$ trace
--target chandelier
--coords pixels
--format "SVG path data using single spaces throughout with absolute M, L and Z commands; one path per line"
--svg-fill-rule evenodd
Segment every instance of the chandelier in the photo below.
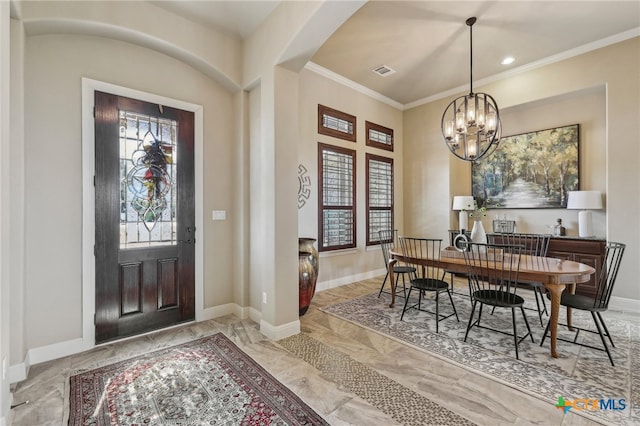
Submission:
M 493 97 L 484 93 L 473 93 L 473 77 L 472 73 L 473 61 L 472 28 L 476 21 L 476 16 L 466 19 L 466 24 L 469 28 L 470 40 L 470 91 L 468 95 L 458 97 L 449 104 L 442 116 L 441 125 L 442 134 L 446 144 L 452 153 L 462 160 L 471 161 L 476 161 L 493 152 L 498 146 L 501 135 L 501 125 L 498 107 Z

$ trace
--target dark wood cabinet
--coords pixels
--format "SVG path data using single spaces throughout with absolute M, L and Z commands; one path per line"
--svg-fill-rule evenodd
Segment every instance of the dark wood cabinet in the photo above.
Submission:
M 601 271 L 605 253 L 606 240 L 600 239 L 569 237 L 552 237 L 550 241 L 547 256 L 579 262 L 594 267 L 596 271 L 589 281 L 584 283 L 578 283 L 576 287 L 576 294 L 581 294 L 586 296 L 595 297 L 596 289 L 596 280 L 599 276 Z

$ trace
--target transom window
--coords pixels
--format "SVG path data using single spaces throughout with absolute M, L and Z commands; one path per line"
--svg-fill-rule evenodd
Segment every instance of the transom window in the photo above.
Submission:
M 356 140 L 356 117 L 352 115 L 318 104 L 318 133 L 355 142 Z
M 356 247 L 356 214 L 355 191 L 355 164 L 356 152 L 349 149 L 318 143 L 319 177 L 319 210 L 318 214 L 319 222 L 319 251 L 326 251 Z
M 393 151 L 393 129 L 388 128 L 368 121 L 365 122 L 366 134 L 366 145 L 390 151 Z
M 380 240 L 379 235 L 379 230 L 393 230 L 393 159 L 366 153 L 366 180 L 367 184 L 366 188 L 367 210 L 367 245 L 372 245 L 379 244 Z

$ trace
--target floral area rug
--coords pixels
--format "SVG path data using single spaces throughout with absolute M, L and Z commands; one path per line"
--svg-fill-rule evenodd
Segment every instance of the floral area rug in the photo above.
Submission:
M 536 343 L 528 338 L 519 345 L 519 361 L 515 356 L 513 337 L 475 327 L 470 331 L 466 344 L 463 340 L 471 309 L 469 297 L 453 293 L 454 302 L 460 321 L 452 316 L 440 322 L 439 333 L 435 333 L 435 315 L 413 309 L 406 312 L 403 321 L 399 321 L 405 299 L 397 297 L 395 308 L 389 308 L 390 295 L 384 293 L 378 298 L 378 292 L 321 308 L 322 311 L 379 333 L 501 383 L 530 394 L 559 407 L 553 408 L 568 410 L 600 422 L 620 425 L 640 423 L 640 324 L 626 321 L 608 319 L 606 311 L 603 315 L 616 346 L 611 349 L 615 367 L 611 366 L 605 352 L 586 348 L 558 340 L 559 358 L 551 358 L 549 336 L 541 348 L 540 343 L 544 329 L 540 324 L 536 311 L 525 310 Z M 496 309 L 493 315 L 486 308 L 482 316 L 482 324 L 487 327 L 512 332 L 511 309 Z M 572 325 L 595 330 L 590 313 L 574 311 Z M 598 334 L 581 332 L 578 339 L 599 348 L 602 344 Z M 444 293 L 440 298 L 440 313 L 447 315 L 453 311 L 448 298 Z M 520 337 L 527 333 L 521 314 L 517 310 L 517 328 Z M 573 339 L 575 332 L 569 332 L 566 327 L 559 326 L 558 333 L 565 338 Z M 532 291 L 522 291 L 527 299 L 527 305 L 535 307 Z M 422 307 L 435 312 L 433 299 L 423 300 Z M 561 308 L 560 324 L 566 323 L 564 308 Z M 587 401 L 599 400 L 595 406 Z M 568 407 L 572 403 L 576 403 L 574 408 Z
M 70 406 L 69 425 L 140 425 L 144 424 L 199 425 L 209 424 L 246 425 L 321 425 L 328 424 L 291 391 L 278 381 L 222 334 L 218 333 L 189 343 L 158 351 L 72 376 L 70 380 Z

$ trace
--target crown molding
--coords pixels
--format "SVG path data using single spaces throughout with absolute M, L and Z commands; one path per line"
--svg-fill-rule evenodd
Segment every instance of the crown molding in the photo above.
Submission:
M 485 85 L 558 62 L 636 37 L 640 36 L 640 27 L 604 38 L 524 65 L 480 80 L 474 81 L 474 87 Z M 305 68 L 356 91 L 403 111 L 410 109 L 444 98 L 456 95 L 468 91 L 468 85 L 460 86 L 405 104 L 402 104 L 392 99 L 310 61 L 305 66 Z
M 403 104 L 400 103 L 377 92 L 342 76 L 313 62 L 310 61 L 305 64 L 305 68 L 315 73 L 325 77 L 351 89 L 377 100 L 397 109 L 402 110 L 404 109 Z

